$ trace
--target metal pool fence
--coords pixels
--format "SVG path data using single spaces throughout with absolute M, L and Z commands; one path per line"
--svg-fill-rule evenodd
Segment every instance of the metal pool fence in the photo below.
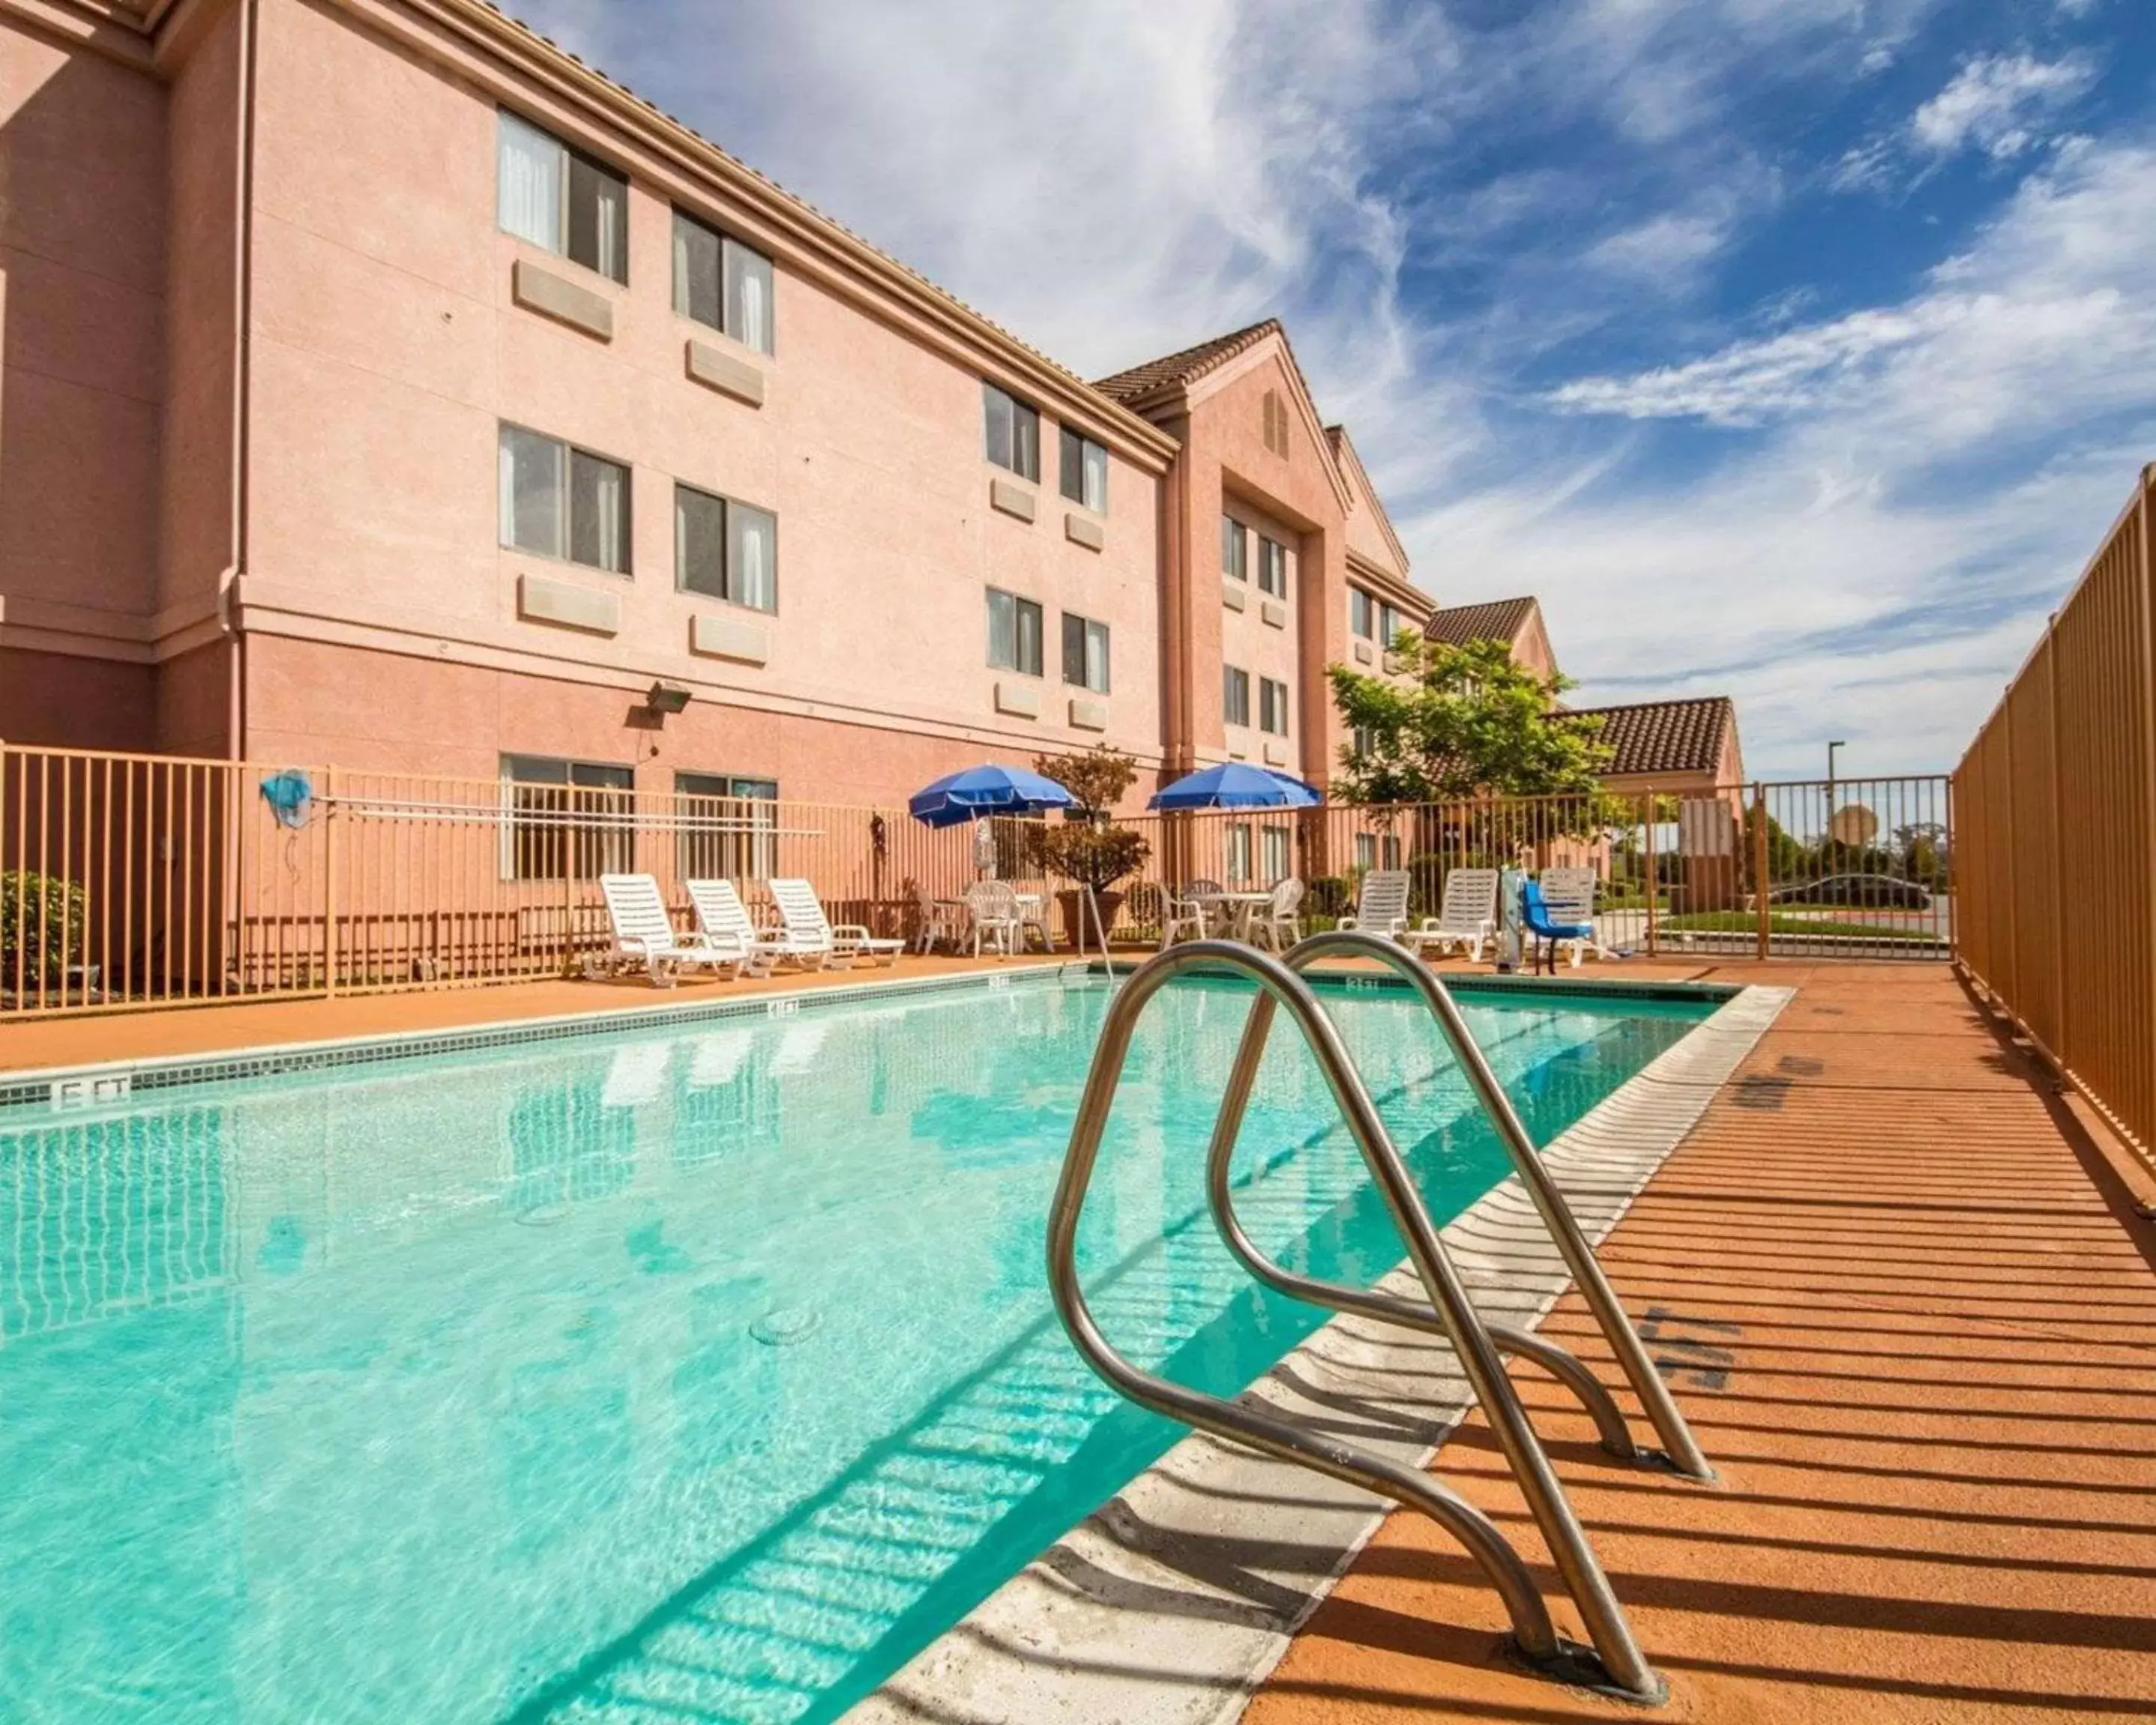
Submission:
M 1953 781 L 1964 837 L 1961 963 L 1968 974 L 2145 1156 L 2156 1153 L 2156 592 L 2152 591 L 2152 504 L 2156 469 L 2148 469 L 2091 563 L 1964 755 Z
M 1040 891 L 1067 937 L 1054 901 L 1072 886 L 1039 865 L 1038 822 L 1006 820 L 932 832 L 897 809 L 675 794 L 602 785 L 445 778 L 81 751 L 0 747 L 0 1019 L 248 999 L 461 986 L 569 974 L 608 943 L 599 875 L 630 870 L 657 876 L 684 930 L 694 926 L 683 882 L 701 876 L 731 877 L 760 911 L 772 877 L 807 877 L 835 921 L 910 936 L 927 901 L 955 899 L 984 865 Z M 1157 943 L 1168 898 L 1196 880 L 1251 891 L 1293 875 L 1306 882 L 1305 927 L 1327 927 L 1349 909 L 1372 869 L 1407 870 L 1414 917 L 1436 914 L 1450 872 L 1463 866 L 1592 871 L 1599 943 L 1614 952 L 1705 956 L 1943 957 L 1953 940 L 1951 803 L 1942 778 L 1897 778 L 1660 789 L 1572 797 L 1127 817 L 1149 852 L 1110 906 L 1111 934 L 1123 943 Z

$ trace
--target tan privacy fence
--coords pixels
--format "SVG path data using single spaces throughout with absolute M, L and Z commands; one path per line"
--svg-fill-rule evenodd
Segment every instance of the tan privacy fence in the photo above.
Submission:
M 931 832 L 900 809 L 663 793 L 600 784 L 436 778 L 59 750 L 0 748 L 0 1018 L 326 993 L 447 987 L 569 974 L 609 943 L 598 876 L 636 870 L 657 877 L 684 930 L 694 926 L 683 881 L 707 875 L 733 879 L 757 906 L 772 877 L 807 877 L 835 921 L 911 935 L 924 899 L 952 900 L 984 870 L 1032 887 L 1050 901 L 1050 926 L 1062 927 L 1054 900 L 1071 886 L 1040 865 L 1040 822 L 1005 820 Z M 1373 869 L 1407 870 L 1414 918 L 1438 914 L 1449 877 L 1459 869 L 1589 871 L 1598 942 L 1606 951 L 1686 956 L 1943 957 L 1952 938 L 1948 798 L 1943 779 L 1887 779 L 1367 807 L 1339 804 L 1295 813 L 1229 810 L 1125 819 L 1147 841 L 1147 860 L 1118 890 L 1111 931 L 1128 945 L 1158 942 L 1169 897 L 1197 880 L 1252 894 L 1291 875 L 1305 882 L 1304 927 L 1322 927 L 1350 909 Z
M 2145 1154 L 2156 1146 L 2156 607 L 2152 607 L 2151 490 L 2153 469 L 1961 762 L 1953 780 L 1961 836 L 1962 961 L 1969 973 Z

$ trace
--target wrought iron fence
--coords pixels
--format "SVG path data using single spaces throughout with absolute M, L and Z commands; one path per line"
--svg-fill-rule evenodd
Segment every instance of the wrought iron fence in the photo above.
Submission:
M 1959 958 L 1967 973 L 2145 1155 L 2156 1155 L 2156 583 L 2152 582 L 2152 504 L 2156 469 L 2148 469 L 2081 579 L 1969 747 L 1954 775 L 1955 805 L 1965 838 L 1958 870 L 1964 906 Z

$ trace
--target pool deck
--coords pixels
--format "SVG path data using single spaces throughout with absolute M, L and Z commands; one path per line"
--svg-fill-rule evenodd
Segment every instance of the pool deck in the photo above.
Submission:
M 2149 1716 L 2156 1667 L 2156 1227 L 2134 1210 L 2148 1178 L 1979 1014 L 1945 966 L 1762 966 L 1799 993 L 1602 1247 L 1603 1259 L 1722 1476 L 1712 1488 L 1642 1476 L 1599 1455 L 1584 1420 L 1535 1375 L 1517 1379 L 1637 1635 L 1672 1692 L 1654 1713 L 1549 1685 L 1491 1658 L 1502 1617 L 1455 1546 L 1419 1517 L 1394 1513 L 1307 1623 L 1242 1716 L 1248 1725 L 1383 1725 L 1439 1719 L 1548 1722 L 1651 1717 L 1755 1725 L 1801 1722 L 2070 1721 Z M 1440 1451 L 1440 1471 L 1521 1543 L 1568 1632 L 1580 1629 L 1478 1415 Z M 1576 1295 L 1567 1294 L 1543 1327 L 1600 1367 L 1609 1358 Z
M 1543 1723 L 1650 1717 L 1745 1725 L 1820 1721 L 2066 1721 L 2146 1717 L 2156 1672 L 2156 1227 L 2135 1208 L 2156 1196 L 2148 1173 L 1984 1015 L 1945 965 L 1700 962 L 1594 965 L 1568 978 L 1761 983 L 1797 992 L 1608 1237 L 1601 1255 L 1722 1475 L 1712 1487 L 1643 1473 L 1600 1455 L 1584 1418 L 1537 1373 L 1517 1378 L 1569 1494 L 1671 1699 L 1654 1712 L 1549 1684 L 1504 1661 L 1500 1609 L 1457 1548 L 1417 1517 L 1390 1516 L 1246 1703 L 1240 1688 L 1196 1693 L 1171 1661 L 1156 1673 L 1160 1720 L 1243 1719 L 1250 1725 L 1383 1725 L 1438 1719 Z M 906 958 L 898 968 L 675 988 L 560 982 L 0 1025 L 0 1070 L 31 1069 L 485 1024 L 788 988 L 850 985 L 975 969 L 975 961 Z M 1471 1414 L 1440 1450 L 1437 1470 L 1519 1543 L 1566 1633 L 1582 1631 L 1479 1417 Z M 1577 1296 L 1565 1295 L 1543 1327 L 1600 1368 L 1609 1357 Z M 1298 1566 L 1296 1553 L 1267 1550 L 1229 1563 L 1227 1592 L 1240 1570 Z M 981 1725 L 977 1713 L 931 1706 L 907 1716 Z

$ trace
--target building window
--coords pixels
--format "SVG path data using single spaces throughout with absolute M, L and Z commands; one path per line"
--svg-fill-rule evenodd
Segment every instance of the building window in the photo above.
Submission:
M 624 284 L 628 281 L 628 182 L 623 175 L 565 146 L 561 141 L 506 110 L 498 114 L 498 224 L 501 230 Z
M 673 214 L 673 302 L 675 311 L 722 332 L 745 346 L 767 355 L 773 352 L 773 270 L 768 257 L 676 208 Z
M 1065 612 L 1062 619 L 1063 681 L 1102 695 L 1109 691 L 1109 629 L 1106 624 Z
M 1284 546 L 1267 536 L 1260 536 L 1259 539 L 1258 584 L 1262 592 L 1284 599 L 1287 592 L 1286 552 Z
M 1043 674 L 1043 611 L 1039 603 L 998 589 L 988 589 L 988 665 L 993 669 L 1010 670 L 1036 677 Z
M 1246 726 L 1250 724 L 1250 680 L 1247 671 L 1231 666 L 1224 666 L 1224 721 L 1228 725 Z
M 1284 457 L 1289 454 L 1288 411 L 1278 391 L 1268 389 L 1264 394 L 1262 403 L 1263 440 L 1269 451 Z
M 1247 530 L 1233 518 L 1224 515 L 1222 518 L 1222 568 L 1224 577 L 1240 581 L 1247 579 Z
M 1107 508 L 1108 459 L 1106 447 L 1065 427 L 1060 430 L 1060 490 L 1063 496 L 1093 511 L 1105 513 Z
M 770 512 L 676 483 L 675 533 L 677 588 L 766 612 L 776 611 L 776 520 Z
M 1381 840 L 1384 869 L 1396 871 L 1401 865 L 1401 840 L 1397 834 L 1388 834 Z
M 1368 833 L 1359 833 L 1354 835 L 1355 865 L 1358 871 L 1366 872 L 1376 867 L 1377 853 L 1375 835 Z
M 633 772 L 629 767 L 506 754 L 501 759 L 502 798 L 510 817 L 504 831 L 503 874 L 514 880 L 593 879 L 603 873 L 624 871 L 633 865 L 634 817 Z
M 1370 594 L 1363 589 L 1351 587 L 1349 590 L 1350 628 L 1353 634 L 1364 639 L 1373 639 L 1374 633 L 1374 603 Z
M 778 786 L 775 781 L 721 775 L 677 772 L 675 777 L 677 866 L 680 879 L 766 880 L 775 872 Z
M 1035 409 L 991 384 L 983 383 L 985 454 L 988 460 L 1031 481 L 1039 479 L 1039 415 Z
M 502 424 L 499 431 L 500 545 L 506 548 L 570 561 L 613 573 L 630 573 L 630 470 L 618 463 L 520 427 Z
M 1263 867 L 1262 877 L 1267 886 L 1276 884 L 1290 874 L 1291 834 L 1286 827 L 1269 825 L 1260 829 L 1261 855 Z
M 1351 732 L 1350 752 L 1353 759 L 1358 762 L 1368 760 L 1373 747 L 1374 734 L 1369 726 L 1355 726 Z
M 1289 732 L 1288 687 L 1284 682 L 1262 677 L 1260 680 L 1260 729 L 1267 733 L 1285 737 Z
M 1399 614 L 1391 604 L 1380 604 L 1376 608 L 1379 643 L 1389 649 L 1394 645 L 1400 627 Z
M 1224 828 L 1224 863 L 1229 886 L 1240 886 L 1248 882 L 1251 873 L 1251 829 L 1248 823 L 1229 823 Z

